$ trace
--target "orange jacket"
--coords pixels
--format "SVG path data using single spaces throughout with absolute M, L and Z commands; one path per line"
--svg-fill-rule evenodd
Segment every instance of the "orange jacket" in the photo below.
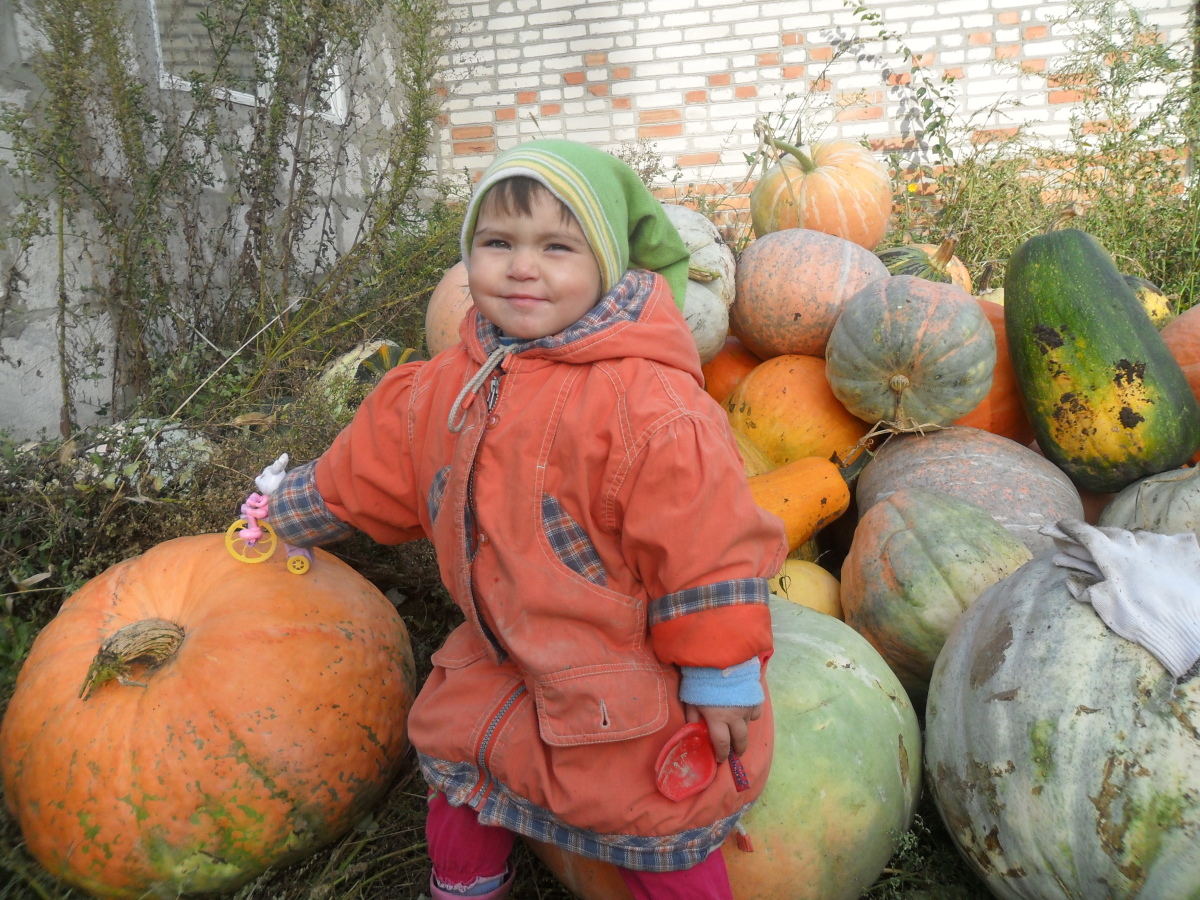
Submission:
M 771 756 L 771 711 L 751 726 L 751 746 L 743 760 L 753 787 L 738 795 L 725 765 L 713 787 L 683 803 L 666 800 L 654 787 L 654 762 L 663 744 L 685 720 L 678 694 L 678 665 L 726 668 L 772 649 L 765 579 L 778 571 L 787 552 L 783 524 L 754 504 L 725 414 L 705 392 L 694 343 L 662 277 L 634 270 L 610 296 L 612 314 L 588 316 L 559 336 L 519 345 L 463 403 L 461 431 L 452 434 L 447 422 L 464 386 L 498 345 L 496 330 L 471 312 L 461 329 L 462 342 L 426 363 L 408 364 L 389 373 L 315 467 L 315 485 L 330 514 L 388 544 L 428 535 L 436 548 L 442 579 L 466 618 L 433 657 L 435 667 L 410 713 L 409 730 L 427 779 L 457 803 L 468 802 L 487 820 L 547 840 L 559 833 L 602 835 L 596 855 L 637 869 L 657 866 L 651 856 L 696 842 L 686 829 L 713 828 L 708 840 L 717 844 L 765 782 Z M 626 836 L 677 837 L 642 855 Z

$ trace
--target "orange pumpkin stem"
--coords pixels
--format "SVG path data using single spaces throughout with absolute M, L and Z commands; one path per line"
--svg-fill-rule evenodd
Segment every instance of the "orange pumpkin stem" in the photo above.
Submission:
M 174 655 L 184 636 L 184 630 L 174 623 L 160 618 L 151 618 L 133 623 L 122 628 L 104 640 L 90 666 L 79 693 L 80 698 L 86 700 L 93 690 L 114 679 L 123 684 L 137 684 L 126 679 L 131 664 L 136 660 L 147 659 L 152 666 L 157 666 Z

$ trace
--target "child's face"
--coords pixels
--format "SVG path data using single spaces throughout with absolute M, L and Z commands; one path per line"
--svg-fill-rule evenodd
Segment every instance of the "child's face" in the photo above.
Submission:
M 536 191 L 531 197 L 531 215 L 506 211 L 501 203 L 489 203 L 486 196 L 480 210 L 468 260 L 468 279 L 473 301 L 481 314 L 506 334 L 527 340 L 556 334 L 579 319 L 599 300 L 603 286 L 599 266 L 579 223 L 547 191 Z

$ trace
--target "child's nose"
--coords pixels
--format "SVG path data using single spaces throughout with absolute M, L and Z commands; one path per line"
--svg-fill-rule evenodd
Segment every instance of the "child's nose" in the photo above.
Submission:
M 536 255 L 532 249 L 524 248 L 518 248 L 512 255 L 510 266 L 510 273 L 512 277 L 520 279 L 527 279 L 535 277 L 537 272 Z

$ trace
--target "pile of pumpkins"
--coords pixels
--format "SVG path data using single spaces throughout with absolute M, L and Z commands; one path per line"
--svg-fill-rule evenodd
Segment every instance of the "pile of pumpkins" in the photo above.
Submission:
M 726 409 L 759 502 L 786 519 L 794 549 L 774 589 L 797 603 L 825 604 L 835 573 L 837 614 L 883 658 L 924 720 L 923 773 L 949 834 L 980 879 L 1000 898 L 1181 897 L 1200 893 L 1200 665 L 1177 680 L 1148 649 L 1115 633 L 1088 603 L 1075 599 L 1044 526 L 1075 519 L 1117 529 L 1200 534 L 1200 406 L 1200 308 L 1178 315 L 1150 282 L 1121 273 L 1100 243 L 1065 217 L 1021 244 L 1008 260 L 1003 289 L 976 298 L 950 238 L 941 244 L 874 250 L 883 233 L 767 216 L 756 203 L 792 212 L 823 185 L 811 182 L 823 167 L 785 147 L 800 169 L 770 197 L 750 197 L 756 238 L 738 257 L 729 334 L 721 351 L 703 365 L 707 391 Z M 850 493 L 816 486 L 817 462 L 836 467 Z M 877 193 L 864 188 L 838 201 L 861 211 Z M 886 174 L 860 159 L 857 174 L 880 183 Z M 806 840 L 802 826 L 789 826 L 796 841 Z

